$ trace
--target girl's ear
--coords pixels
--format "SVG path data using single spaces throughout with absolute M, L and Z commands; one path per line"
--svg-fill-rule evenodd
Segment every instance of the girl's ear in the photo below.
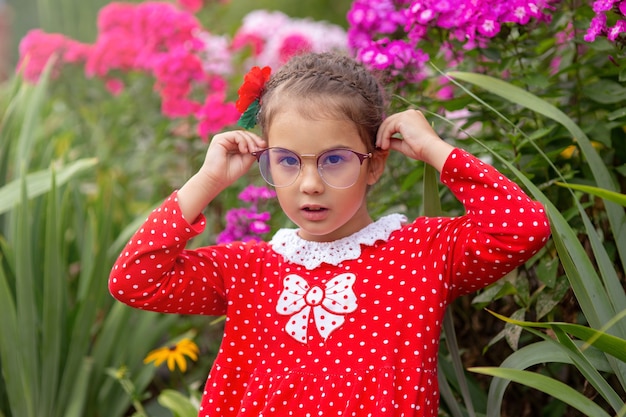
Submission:
M 372 157 L 369 161 L 368 185 L 373 185 L 379 180 L 383 173 L 386 165 L 386 161 L 389 154 L 389 150 L 375 149 L 372 153 Z

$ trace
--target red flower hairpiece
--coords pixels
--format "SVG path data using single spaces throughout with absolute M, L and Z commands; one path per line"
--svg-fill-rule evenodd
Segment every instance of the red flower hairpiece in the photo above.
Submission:
M 271 68 L 267 66 L 262 68 L 255 66 L 244 76 L 244 81 L 238 92 L 239 97 L 235 104 L 238 111 L 242 113 L 237 125 L 249 130 L 256 125 L 257 117 L 260 108 L 259 103 L 260 97 L 266 84 L 270 77 L 271 72 Z

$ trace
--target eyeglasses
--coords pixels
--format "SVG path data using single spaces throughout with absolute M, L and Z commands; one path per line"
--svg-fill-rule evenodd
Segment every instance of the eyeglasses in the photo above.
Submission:
M 319 154 L 303 154 L 299 155 L 287 149 L 278 147 L 272 147 L 251 153 L 256 157 L 259 164 L 259 168 L 262 176 L 267 183 L 277 188 L 286 187 L 294 183 L 302 170 L 302 158 L 316 158 L 317 171 L 324 182 L 331 187 L 341 189 L 348 188 L 355 184 L 360 174 L 360 170 L 364 160 L 372 157 L 372 153 L 363 154 L 346 148 L 338 148 L 325 151 Z

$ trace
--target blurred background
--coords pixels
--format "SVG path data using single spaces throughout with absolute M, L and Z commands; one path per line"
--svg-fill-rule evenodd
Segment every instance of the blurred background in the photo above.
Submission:
M 48 32 L 58 32 L 83 42 L 94 42 L 98 30 L 94 23 L 101 7 L 110 2 L 106 0 L 0 0 L 0 47 L 3 79 L 6 79 L 8 72 L 12 72 L 18 59 L 18 44 L 28 31 L 35 28 L 41 28 Z M 219 10 L 219 15 L 212 18 L 206 28 L 214 33 L 234 33 L 244 16 L 251 11 L 256 9 L 279 10 L 293 17 L 307 17 L 317 20 L 323 20 L 347 27 L 346 16 L 352 1 L 344 0 L 296 1 L 284 0 L 242 0 L 232 2 L 230 6 Z

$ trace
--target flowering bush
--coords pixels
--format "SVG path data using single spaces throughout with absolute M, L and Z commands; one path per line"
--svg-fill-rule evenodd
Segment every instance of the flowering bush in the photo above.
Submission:
M 272 229 L 268 223 L 271 217 L 270 212 L 267 211 L 259 212 L 260 206 L 268 200 L 272 199 L 276 195 L 274 191 L 263 186 L 248 185 L 237 197 L 242 201 L 248 203 L 249 207 L 239 208 L 233 208 L 228 211 L 226 215 L 226 220 L 227 224 L 225 230 L 218 235 L 217 240 L 218 243 L 227 243 L 235 241 L 259 240 Z
M 623 19 L 626 15 L 626 4 L 624 1 L 610 0 L 597 0 L 593 2 L 593 9 L 595 16 L 591 21 L 590 25 L 584 38 L 585 41 L 592 42 L 599 36 L 604 36 L 609 40 L 617 43 L 623 46 L 626 40 L 621 34 L 626 32 L 626 20 Z M 612 27 L 609 21 L 613 22 Z
M 486 1 L 470 2 L 459 0 L 448 0 L 444 1 L 428 0 L 413 1 L 409 3 L 389 0 L 356 0 L 348 14 L 348 20 L 350 24 L 349 37 L 350 45 L 361 60 L 373 68 L 381 70 L 387 70 L 394 76 L 409 76 L 408 82 L 423 80 L 427 75 L 424 65 L 429 59 L 429 54 L 422 49 L 435 41 L 436 46 L 452 66 L 463 60 L 463 51 L 486 46 L 489 40 L 501 32 L 502 24 L 512 24 L 526 25 L 533 19 L 540 21 L 550 21 L 550 3 L 557 0 L 503 1 Z M 437 31 L 443 31 L 441 38 L 436 39 Z
M 337 25 L 305 19 L 294 19 L 279 11 L 256 10 L 249 13 L 243 20 L 242 26 L 238 29 L 233 39 L 233 48 L 239 49 L 245 46 L 252 48 L 253 55 L 250 65 L 269 66 L 274 69 L 285 63 L 293 54 L 300 52 L 340 50 L 347 51 L 347 36 L 345 30 Z
M 482 71 L 488 63 L 505 57 L 498 56 L 498 50 L 505 47 L 505 43 L 524 41 L 524 33 L 541 32 L 556 40 L 557 46 L 563 46 L 574 39 L 573 17 L 566 13 L 579 12 L 585 18 L 585 6 L 572 6 L 582 10 L 574 11 L 563 0 L 522 0 L 510 1 L 490 0 L 471 2 L 460 0 L 417 0 L 409 2 L 388 0 L 355 0 L 347 15 L 349 24 L 348 37 L 349 47 L 360 60 L 373 69 L 385 72 L 388 76 L 387 80 L 404 91 L 405 86 L 411 89 L 411 84 L 433 77 L 433 71 L 427 62 L 437 62 L 442 69 L 459 68 Z M 585 42 L 592 42 L 598 37 L 604 37 L 619 46 L 624 45 L 625 37 L 621 34 L 626 31 L 626 2 L 614 0 L 596 0 L 591 4 L 595 15 L 589 24 L 584 38 Z M 557 73 L 564 54 L 555 54 L 550 65 L 553 74 Z M 452 93 L 444 80 L 440 93 L 439 98 L 452 98 Z M 548 27 L 556 16 L 560 17 L 552 28 Z M 508 77 L 515 76 L 504 71 L 498 75 Z M 517 48 L 516 53 L 528 52 Z M 538 37 L 538 42 L 547 38 Z
M 229 101 L 239 73 L 235 71 L 237 52 L 251 46 L 251 57 L 246 61 L 245 66 L 261 65 L 276 68 L 294 54 L 303 51 L 346 50 L 346 32 L 336 25 L 304 19 L 293 19 L 282 13 L 259 10 L 249 13 L 232 40 L 227 36 L 212 34 L 204 28 L 192 12 L 201 9 L 202 0 L 180 2 L 184 9 L 168 2 L 150 1 L 139 3 L 113 2 L 101 9 L 97 22 L 98 34 L 94 44 L 84 44 L 60 34 L 48 34 L 40 30 L 32 30 L 22 40 L 19 48 L 20 56 L 18 67 L 26 80 L 36 82 L 50 59 L 54 57 L 52 75 L 53 80 L 61 77 L 64 66 L 83 66 L 86 78 L 100 78 L 114 96 L 126 88 L 128 75 L 134 73 L 145 74 L 154 80 L 153 90 L 159 95 L 162 114 L 170 119 L 191 118 L 196 122 L 197 135 L 204 139 L 235 123 L 239 116 L 233 102 Z

